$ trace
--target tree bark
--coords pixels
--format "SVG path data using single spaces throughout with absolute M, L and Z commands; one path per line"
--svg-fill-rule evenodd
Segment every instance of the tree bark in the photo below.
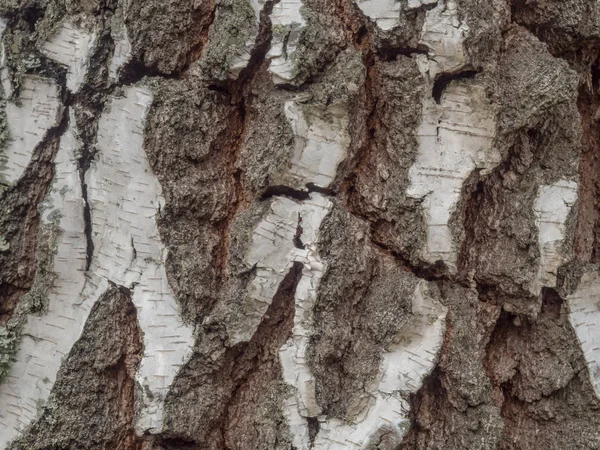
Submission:
M 587 0 L 0 0 L 0 449 L 400 450 L 427 449 L 600 449 L 600 2 Z

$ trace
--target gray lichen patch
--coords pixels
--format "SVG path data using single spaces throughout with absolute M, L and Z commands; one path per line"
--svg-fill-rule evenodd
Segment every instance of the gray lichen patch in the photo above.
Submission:
M 215 8 L 215 16 L 208 34 L 208 42 L 199 61 L 200 66 L 209 79 L 225 80 L 231 76 L 235 77 L 248 61 L 258 32 L 259 23 L 257 19 L 257 14 L 249 0 L 217 0 Z
M 422 84 L 422 78 L 415 61 L 411 58 L 400 56 L 394 61 L 378 64 L 369 75 L 366 96 L 372 109 L 366 119 L 367 125 L 351 126 L 352 145 L 350 151 L 353 157 L 343 169 L 352 172 L 347 176 L 348 203 L 353 213 L 368 219 L 372 224 L 373 238 L 377 243 L 398 253 L 416 264 L 421 260 L 420 251 L 426 239 L 425 219 L 419 200 L 408 198 L 407 190 L 410 183 L 409 172 L 417 157 L 418 141 L 415 131 L 418 127 L 421 119 L 422 99 L 429 94 Z M 383 133 L 384 129 L 389 129 L 389 133 Z
M 467 214 L 465 225 L 469 242 L 463 248 L 463 262 L 474 270 L 475 278 L 483 286 L 495 286 L 492 291 L 503 292 L 504 301 L 523 313 L 536 315 L 539 308 L 539 283 L 548 284 L 540 280 L 540 268 L 548 254 L 547 249 L 540 247 L 545 231 L 539 227 L 541 206 L 536 206 L 536 200 L 546 187 L 566 182 L 576 190 L 578 163 L 581 152 L 581 128 L 576 107 L 575 88 L 578 78 L 565 62 L 555 58 L 548 52 L 547 47 L 522 28 L 514 27 L 505 35 L 511 44 L 503 55 L 495 86 L 495 98 L 499 102 L 498 131 L 494 145 L 504 155 L 504 160 L 493 173 L 481 179 L 469 202 L 479 211 L 477 219 Z M 565 240 L 556 239 L 557 249 L 562 254 L 559 265 L 567 263 L 572 254 L 571 231 L 564 229 Z M 495 259 L 475 257 L 484 248 L 492 249 Z M 523 302 L 523 297 L 530 297 L 530 301 Z M 574 207 L 574 198 L 568 202 Z M 542 243 L 543 247 L 555 244 Z M 491 299 L 495 294 L 488 290 Z
M 322 14 L 306 6 L 300 11 L 306 23 L 299 32 L 293 53 L 288 54 L 292 68 L 291 76 L 292 84 L 297 85 L 302 85 L 309 79 L 318 75 L 326 66 L 334 61 L 337 55 L 344 47 L 344 32 L 338 19 L 332 14 Z
M 376 266 L 375 254 L 370 248 L 368 230 L 364 223 L 350 216 L 338 208 L 334 208 L 333 212 L 323 225 L 321 241 L 322 257 L 329 262 L 329 268 L 324 274 L 315 308 L 315 331 L 310 352 L 311 366 L 316 379 L 316 390 L 318 405 L 332 417 L 353 417 L 362 411 L 369 396 L 366 386 L 375 379 L 379 365 L 373 363 L 380 360 L 382 348 L 375 342 L 387 339 L 389 345 L 408 318 L 410 301 L 394 290 L 395 283 L 404 284 L 399 272 L 394 272 L 393 264 L 381 269 L 381 277 L 375 277 Z M 385 306 L 366 299 L 375 280 L 374 290 L 388 288 L 388 295 L 381 297 L 381 301 L 389 301 L 395 312 L 388 315 Z M 368 309 L 370 319 L 364 324 L 354 323 L 357 317 L 356 309 Z M 406 286 L 406 295 L 415 287 L 416 279 Z M 389 279 L 383 274 L 389 270 Z M 370 299 L 378 299 L 376 295 Z
M 199 57 L 207 38 L 208 28 L 212 20 L 214 5 L 212 1 L 198 1 L 192 2 L 185 0 L 153 1 L 136 1 L 128 2 L 124 14 L 127 31 L 131 44 L 131 49 L 133 60 L 150 70 L 165 74 L 171 74 L 179 72 L 188 66 Z
M 0 171 L 5 169 L 6 162 L 6 158 L 4 155 L 5 150 L 7 141 L 9 138 L 8 126 L 6 118 L 6 111 L 5 113 L 6 102 L 3 98 L 0 102 Z M 5 186 L 3 183 L 0 187 L 0 194 L 4 190 Z
M 360 53 L 353 48 L 349 48 L 339 53 L 333 62 L 325 73 L 321 74 L 314 84 L 311 85 L 307 93 L 313 102 L 322 105 L 339 104 L 349 106 L 358 100 L 359 96 L 359 90 L 365 80 L 367 70 L 365 66 Z
M 311 84 L 319 77 L 326 72 L 325 68 L 332 63 L 340 52 L 353 46 L 348 45 L 351 34 L 351 28 L 355 28 L 356 22 L 350 26 L 345 21 L 348 17 L 346 7 L 341 8 L 333 7 L 331 3 L 321 0 L 284 0 L 273 5 L 273 10 L 271 14 L 272 30 L 273 36 L 270 49 L 266 56 L 269 61 L 269 71 L 272 75 L 273 82 L 278 86 L 292 88 L 307 83 Z
M 58 226 L 54 225 L 41 226 L 38 237 L 38 250 L 37 254 L 38 268 L 33 286 L 29 292 L 24 297 L 21 302 L 25 305 L 29 304 L 29 312 L 43 312 L 47 307 L 47 301 L 49 292 L 52 287 L 56 277 L 54 269 L 54 259 L 57 249 L 57 243 L 62 232 Z
M 254 94 L 246 107 L 246 132 L 244 136 L 240 152 L 240 157 L 236 163 L 236 167 L 243 171 L 246 189 L 255 195 L 260 195 L 264 189 L 273 184 L 272 179 L 274 174 L 281 173 L 288 166 L 291 156 L 294 140 L 292 129 L 285 116 L 284 104 L 292 98 L 293 94 L 283 91 L 273 90 L 270 77 L 266 71 L 260 71 L 251 86 Z
M 530 127 L 537 123 L 555 107 L 562 103 L 574 102 L 577 92 L 578 77 L 565 61 L 552 56 L 545 45 L 534 36 L 523 28 L 515 26 L 510 29 L 506 37 L 506 52 L 502 55 L 501 68 L 499 72 L 499 89 L 500 101 L 503 107 L 499 116 L 499 126 L 501 131 L 508 131 Z
M 267 201 L 259 203 L 237 215 L 231 226 L 231 249 L 230 254 L 231 256 L 229 261 L 231 274 L 235 276 L 246 273 L 252 269 L 245 260 L 245 255 L 249 247 L 253 232 L 256 228 L 262 218 L 266 216 L 270 208 L 270 202 Z
M 9 324 L 0 326 L 0 382 L 2 381 L 8 372 L 15 358 L 20 340 L 20 333 L 21 325 L 16 321 L 12 321 L 14 322 Z
M 217 278 L 219 269 L 213 259 L 220 250 L 221 229 L 232 202 L 232 181 L 229 177 L 230 166 L 228 160 L 235 147 L 238 123 L 235 109 L 228 102 L 227 96 L 205 89 L 195 77 L 185 81 L 157 81 L 153 90 L 155 99 L 148 115 L 144 146 L 151 166 L 161 184 L 165 202 L 157 219 L 162 241 L 169 250 L 166 263 L 169 280 L 182 307 L 184 316 L 193 320 L 208 313 L 216 301 L 220 284 Z M 224 253 L 217 256 L 225 265 L 226 257 Z
M 10 18 L 12 23 L 17 25 L 15 28 L 32 33 L 32 40 L 45 40 L 51 35 L 61 20 L 67 12 L 65 6 L 64 2 L 57 0 L 35 0 L 23 2 L 18 0 L 7 0 L 0 5 L 0 16 Z

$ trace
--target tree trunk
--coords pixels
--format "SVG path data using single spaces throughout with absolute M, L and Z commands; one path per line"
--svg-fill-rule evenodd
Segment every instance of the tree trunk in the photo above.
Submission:
M 583 0 L 0 0 L 0 449 L 402 450 L 425 449 L 600 449 L 600 2 Z

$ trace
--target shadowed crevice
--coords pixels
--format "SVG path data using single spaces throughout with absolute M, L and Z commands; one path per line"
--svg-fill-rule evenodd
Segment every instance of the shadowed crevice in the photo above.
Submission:
M 479 72 L 469 65 L 468 65 L 455 72 L 443 73 L 439 74 L 436 76 L 432 90 L 432 96 L 437 105 L 441 103 L 441 98 L 445 90 L 452 81 L 459 80 L 469 79 L 475 77 Z

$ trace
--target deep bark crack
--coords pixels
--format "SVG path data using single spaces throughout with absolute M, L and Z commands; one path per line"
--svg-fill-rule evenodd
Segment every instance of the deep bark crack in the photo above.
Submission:
M 301 237 L 302 237 L 303 229 L 301 224 L 302 222 L 302 218 L 299 212 L 298 215 L 298 221 L 294 238 L 293 237 L 294 246 L 299 249 L 305 249 L 305 244 L 303 244 Z
M 230 95 L 234 110 L 229 128 L 234 130 L 231 148 L 227 149 L 228 155 L 226 161 L 226 168 L 231 177 L 231 183 L 233 187 L 233 197 L 227 208 L 227 216 L 217 225 L 221 232 L 221 238 L 216 253 L 217 278 L 223 279 L 227 271 L 226 267 L 229 255 L 230 239 L 230 227 L 234 220 L 239 209 L 245 202 L 244 172 L 236 167 L 240 153 L 243 147 L 246 133 L 247 119 L 247 104 L 250 89 L 253 79 L 264 64 L 272 39 L 272 26 L 270 17 L 275 1 L 267 1 L 261 12 L 259 30 L 250 59 L 246 67 L 241 71 L 237 80 L 229 80 L 222 86 Z
M 438 106 L 441 102 L 441 98 L 443 93 L 447 87 L 452 81 L 457 80 L 469 79 L 474 77 L 480 72 L 469 65 L 464 67 L 453 72 L 446 72 L 438 74 L 435 79 L 432 90 L 432 97 Z

